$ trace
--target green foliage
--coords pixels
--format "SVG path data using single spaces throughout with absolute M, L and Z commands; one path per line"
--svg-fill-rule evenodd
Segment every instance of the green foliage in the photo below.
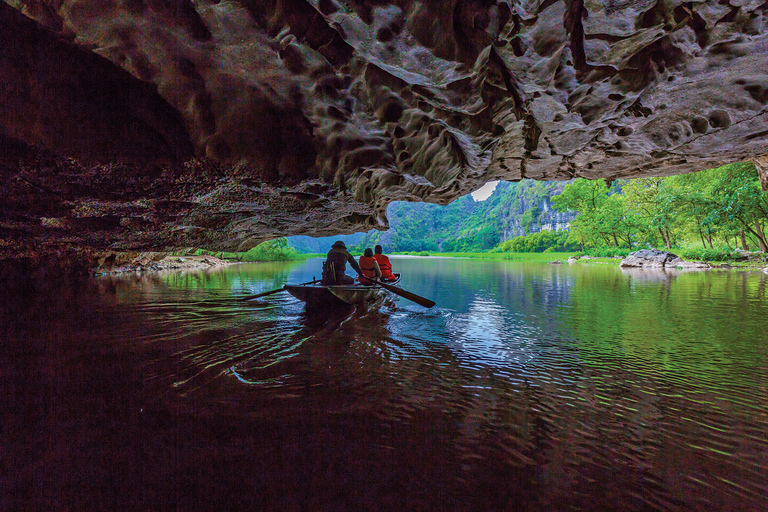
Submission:
M 402 252 L 398 252 L 398 254 L 414 256 L 430 256 L 431 254 L 427 251 L 418 251 L 420 252 L 412 251 L 406 251 Z
M 195 249 L 190 252 L 195 255 L 208 255 L 232 261 L 247 262 L 263 262 L 296 260 L 305 258 L 306 256 L 300 254 L 294 249 L 289 246 L 285 237 L 264 242 L 246 252 L 215 252 L 202 249 Z
M 731 261 L 738 259 L 738 255 L 730 247 L 718 246 L 713 248 L 695 247 L 687 246 L 676 250 L 678 255 L 687 260 L 706 261 Z
M 298 254 L 295 249 L 289 247 L 286 237 L 283 237 L 262 243 L 251 249 L 242 255 L 242 261 L 254 262 L 255 261 L 285 261 L 298 259 Z
M 624 257 L 628 255 L 633 250 L 629 248 L 613 247 L 602 246 L 604 247 L 591 248 L 587 249 L 584 254 L 592 257 L 605 258 Z
M 578 244 L 583 247 L 599 247 L 603 246 L 630 247 L 632 243 L 632 233 L 637 229 L 632 217 L 627 215 L 625 200 L 618 183 L 609 187 L 604 180 L 593 180 L 578 179 L 565 187 L 563 193 L 552 198 L 555 208 L 561 211 L 576 211 L 579 215 L 570 223 L 570 234 L 569 241 Z
M 221 251 L 215 252 L 202 249 L 191 249 L 191 254 L 199 256 L 205 256 L 207 255 L 226 260 L 233 261 L 233 260 L 240 261 L 242 253 L 227 252 Z M 179 253 L 180 256 L 184 254 Z
M 715 249 L 716 245 L 730 248 L 739 245 L 745 248 L 754 247 L 763 252 L 768 251 L 768 241 L 765 234 L 768 227 L 768 195 L 761 189 L 755 166 L 750 163 L 734 163 L 719 168 L 665 178 L 649 178 L 616 182 L 609 189 L 603 180 L 590 181 L 578 179 L 565 187 L 562 194 L 552 197 L 556 209 L 577 211 L 577 215 L 570 227 L 569 241 L 578 243 L 585 249 L 594 250 L 602 248 L 627 248 L 650 245 L 671 250 L 700 242 L 702 251 L 688 251 L 689 257 L 700 259 L 726 258 L 727 251 Z
M 768 228 L 768 194 L 762 191 L 754 164 L 736 163 L 717 168 L 673 177 L 658 177 L 614 181 L 577 179 L 571 182 L 540 182 L 525 180 L 518 183 L 501 183 L 487 201 L 477 202 L 467 195 L 445 206 L 422 203 L 392 203 L 387 212 L 390 223 L 389 231 L 372 231 L 348 244 L 353 252 L 361 253 L 366 248 L 381 244 L 386 253 L 460 253 L 490 251 L 504 253 L 541 253 L 579 250 L 608 257 L 625 255 L 635 248 L 651 246 L 676 251 L 683 256 L 697 254 L 704 256 L 710 252 L 682 252 L 681 248 L 698 247 L 717 253 L 717 247 L 768 250 L 766 235 Z M 569 221 L 568 231 L 545 231 L 540 226 L 555 222 L 554 209 L 568 216 L 556 220 L 561 223 Z M 530 234 L 505 240 L 508 235 L 522 231 Z
M 519 229 L 536 230 L 552 214 L 547 205 L 551 196 L 561 191 L 565 184 L 561 182 L 539 182 L 532 180 L 525 180 L 517 183 L 500 182 L 492 195 L 485 201 L 477 202 L 469 195 L 460 198 L 445 206 L 433 204 L 396 202 L 389 205 L 387 213 L 391 228 L 387 231 L 370 231 L 360 240 L 348 244 L 351 250 L 361 252 L 366 248 L 381 244 L 385 253 L 418 253 L 424 251 L 431 253 L 489 251 L 502 241 L 504 233 Z
M 525 253 L 536 252 L 567 252 L 575 250 L 577 245 L 569 241 L 569 232 L 565 231 L 545 231 L 540 232 L 513 238 L 504 242 L 498 246 L 498 250 L 505 252 Z
M 553 252 L 545 252 L 539 253 L 516 253 L 512 252 L 508 253 L 501 253 L 496 256 L 504 260 L 535 262 L 549 262 L 553 260 Z M 564 253 L 557 253 L 557 259 L 566 259 L 576 254 L 577 253 L 568 252 Z

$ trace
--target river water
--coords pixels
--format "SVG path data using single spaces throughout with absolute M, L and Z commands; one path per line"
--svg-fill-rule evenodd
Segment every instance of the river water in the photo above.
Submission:
M 307 315 L 302 304 L 283 292 L 252 301 L 237 301 L 240 297 L 319 277 L 320 260 L 297 263 L 236 265 L 212 271 L 98 277 L 83 283 L 7 289 L 2 301 L 0 495 L 1 510 L 522 510 L 768 510 L 768 275 L 758 272 L 625 271 L 613 265 L 578 265 L 429 258 L 397 258 L 392 261 L 405 289 L 438 302 L 431 310 L 389 294 L 367 309 Z

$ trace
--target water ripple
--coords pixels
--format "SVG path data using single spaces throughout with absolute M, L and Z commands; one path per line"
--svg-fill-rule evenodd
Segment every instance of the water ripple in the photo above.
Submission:
M 518 495 L 529 489 L 546 490 L 531 498 L 529 510 L 556 509 L 594 510 L 611 503 L 623 510 L 673 510 L 734 508 L 758 510 L 768 488 L 764 468 L 768 461 L 768 348 L 764 320 L 768 315 L 762 281 L 684 275 L 660 278 L 610 269 L 525 269 L 500 264 L 492 278 L 459 279 L 452 289 L 448 279 L 436 280 L 432 288 L 413 292 L 441 299 L 429 311 L 392 296 L 369 309 L 329 316 L 318 323 L 306 315 L 302 305 L 287 295 L 274 295 L 259 301 L 233 302 L 228 296 L 158 293 L 122 306 L 115 313 L 126 328 L 110 339 L 117 344 L 140 343 L 151 357 L 147 370 L 159 384 L 206 403 L 226 403 L 281 419 L 296 406 L 304 417 L 323 422 L 333 418 L 365 418 L 379 432 L 370 445 L 391 451 L 400 445 L 395 433 L 403 432 L 422 443 L 439 442 L 439 456 L 455 465 L 449 481 L 457 488 L 508 474 Z M 424 274 L 430 276 L 453 263 L 440 262 Z M 429 448 L 421 448 L 416 457 L 431 458 Z M 297 273 L 296 282 L 309 280 Z

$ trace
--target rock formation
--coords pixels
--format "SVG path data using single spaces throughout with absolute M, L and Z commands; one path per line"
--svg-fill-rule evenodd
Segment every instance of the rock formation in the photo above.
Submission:
M 683 261 L 679 256 L 669 252 L 652 249 L 643 249 L 632 253 L 620 262 L 620 267 L 657 267 L 674 266 Z
M 708 264 L 703 262 L 687 261 L 672 253 L 653 249 L 643 249 L 631 253 L 621 261 L 620 267 L 660 268 L 675 268 L 698 269 L 711 268 Z
M 768 137 L 768 3 L 762 0 L 676 1 L 644 0 L 123 0 L 8 0 L 0 3 L 0 202 L 0 247 L 68 244 L 98 248 L 141 250 L 191 246 L 241 251 L 272 237 L 297 234 L 328 235 L 387 227 L 386 205 L 393 200 L 426 201 L 444 204 L 490 180 L 616 178 L 685 173 L 745 159 L 756 160 L 765 177 Z

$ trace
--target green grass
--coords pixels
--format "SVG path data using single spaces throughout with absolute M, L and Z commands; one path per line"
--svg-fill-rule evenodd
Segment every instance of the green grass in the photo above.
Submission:
M 501 259 L 507 260 L 540 262 L 561 261 L 567 261 L 569 258 L 578 253 L 572 252 L 554 252 L 548 253 L 500 253 Z
M 584 263 L 587 264 L 591 263 L 608 264 L 614 264 L 618 265 L 622 258 L 604 257 L 590 257 L 590 259 L 582 259 L 576 260 L 580 263 Z
M 564 261 L 576 253 L 522 253 L 500 252 L 462 252 L 428 253 L 392 253 L 396 255 L 407 255 L 441 257 L 477 259 L 494 260 L 510 260 L 519 261 L 548 262 L 556 260 Z
M 302 254 L 294 251 L 264 252 L 261 253 L 252 251 L 248 252 L 236 252 L 210 251 L 202 249 L 186 249 L 188 250 L 174 251 L 170 255 L 181 256 L 191 255 L 202 256 L 211 256 L 232 262 L 240 262 L 244 263 L 257 262 L 292 261 L 300 261 L 315 257 L 320 257 L 326 255 L 312 254 Z

